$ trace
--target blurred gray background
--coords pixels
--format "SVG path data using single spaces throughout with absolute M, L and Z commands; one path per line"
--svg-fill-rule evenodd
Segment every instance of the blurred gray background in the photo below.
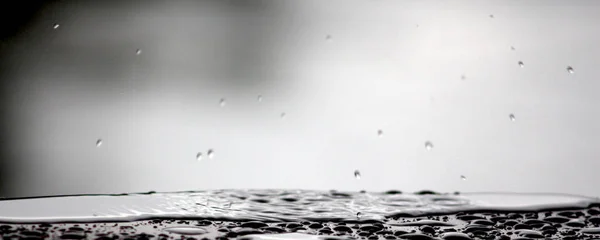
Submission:
M 236 188 L 286 188 L 384 191 L 389 189 L 476 192 L 502 191 L 519 192 L 553 192 L 600 196 L 598 168 L 600 126 L 599 90 L 600 62 L 600 1 L 532 0 L 528 1 L 318 0 L 287 1 L 231 0 L 226 1 L 160 0 L 134 1 L 63 1 L 46 3 L 1 38 L 0 78 L 2 82 L 2 126 L 0 172 L 0 196 L 8 197 L 87 193 L 108 193 Z M 427 140 L 434 144 L 430 152 L 424 147 Z M 214 157 L 207 158 L 207 150 L 214 149 Z M 361 179 L 354 178 L 355 169 L 361 172 Z M 196 156 L 199 151 L 205 156 L 198 162 Z

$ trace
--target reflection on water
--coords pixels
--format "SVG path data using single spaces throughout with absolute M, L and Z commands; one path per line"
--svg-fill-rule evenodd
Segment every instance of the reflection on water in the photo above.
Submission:
M 508 239 L 512 237 L 531 238 L 567 238 L 574 239 L 589 238 L 600 233 L 600 203 L 598 199 L 570 195 L 546 194 L 473 193 L 467 194 L 443 194 L 427 191 L 409 194 L 398 191 L 390 191 L 383 193 L 323 191 L 245 190 L 218 190 L 212 191 L 161 193 L 154 192 L 133 194 L 71 196 L 0 200 L 0 235 L 5 239 L 19 238 L 88 239 L 151 239 L 190 238 L 201 239 L 406 239 Z
M 600 203 L 598 199 L 579 196 L 552 194 L 520 194 L 498 193 L 444 194 L 427 191 L 410 194 L 393 191 L 383 193 L 323 191 L 245 190 L 217 190 L 192 192 L 72 196 L 0 200 L 0 222 L 5 222 L 0 227 L 0 233 L 4 238 L 34 236 L 41 236 L 76 239 L 101 237 L 105 239 L 123 237 L 145 238 L 150 237 L 167 238 L 187 235 L 210 239 L 233 238 L 278 239 L 317 239 L 319 235 L 347 238 L 390 239 L 431 239 L 438 237 L 449 239 L 493 238 L 510 235 L 532 238 L 565 236 L 582 237 L 600 234 Z

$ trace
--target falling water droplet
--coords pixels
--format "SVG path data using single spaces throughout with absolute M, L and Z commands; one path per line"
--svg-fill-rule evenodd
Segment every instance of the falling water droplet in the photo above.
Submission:
M 461 80 L 466 80 L 466 75 L 462 74 L 461 76 Z
M 280 115 L 280 118 L 284 119 L 286 117 L 286 113 L 284 112 L 283 111 Z
M 510 114 L 509 117 L 509 118 L 513 123 L 516 119 L 514 114 Z
M 141 49 L 137 49 L 136 51 L 136 55 L 140 55 L 142 52 L 142 50 Z
M 568 73 L 573 74 L 574 73 L 574 69 L 570 66 L 568 66 L 567 69 Z
M 98 139 L 96 142 L 96 146 L 99 147 L 103 144 L 103 140 L 102 139 Z
M 258 95 L 257 97 L 257 101 L 260 102 L 262 102 L 262 98 L 263 99 L 262 95 Z
M 524 63 L 521 61 L 518 62 L 519 67 L 523 68 L 524 67 Z
M 222 100 L 221 98 L 219 103 L 221 107 L 224 107 L 226 103 L 226 101 L 223 97 Z
M 492 14 L 489 15 L 490 18 L 494 18 L 494 15 Z
M 58 29 L 60 26 L 60 24 L 56 23 L 53 25 L 53 29 Z
M 197 161 L 201 161 L 202 159 L 203 154 L 200 152 L 199 151 L 196 155 L 196 159 Z
M 357 212 L 356 217 L 357 215 L 357 219 L 360 219 L 361 215 L 361 212 Z
M 430 141 L 426 141 L 424 145 L 425 145 L 426 150 L 429 151 L 434 147 L 432 143 Z
M 466 180 L 466 177 L 463 175 L 460 176 L 462 180 Z
M 510 46 L 510 49 L 514 51 L 515 49 L 515 47 L 514 46 Z
M 332 35 L 326 35 L 325 39 L 329 41 L 329 39 L 330 41 L 332 37 L 330 36 Z
M 356 179 L 360 179 L 361 177 L 361 172 L 360 174 L 359 170 L 355 170 L 354 173 L 354 175 Z
M 207 152 L 207 154 L 208 158 L 212 159 L 214 156 L 214 150 L 213 149 L 209 149 Z
M 378 137 L 382 137 L 383 135 L 383 130 L 379 129 L 377 132 Z

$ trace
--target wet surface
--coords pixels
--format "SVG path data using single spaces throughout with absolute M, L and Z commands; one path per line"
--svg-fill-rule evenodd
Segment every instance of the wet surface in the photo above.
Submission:
M 105 206 L 112 207 L 113 221 L 101 221 L 93 216 L 85 218 L 78 212 L 91 206 L 97 212 L 101 204 L 75 207 L 73 212 L 63 212 L 63 217 L 45 218 L 41 215 L 34 217 L 37 212 L 24 208 L 0 212 L 4 223 L 0 224 L 0 236 L 4 239 L 589 239 L 600 238 L 600 204 L 590 198 L 560 195 L 533 195 L 529 198 L 540 198 L 537 203 L 522 201 L 520 205 L 515 203 L 509 206 L 510 194 L 494 194 L 494 198 L 504 198 L 504 205 L 496 203 L 495 207 L 480 194 L 454 195 L 423 191 L 417 194 L 409 194 L 392 191 L 385 193 L 344 193 L 338 192 L 249 190 L 245 191 L 217 191 L 178 193 L 160 193 L 106 196 L 100 197 L 105 200 L 115 198 L 115 202 L 104 201 Z M 76 206 L 81 199 L 87 197 L 96 198 L 101 196 L 73 196 L 69 197 L 27 199 L 0 201 L 0 211 L 8 204 L 24 207 L 32 200 L 44 207 L 59 210 L 64 208 L 49 199 L 70 199 L 71 206 Z M 178 206 L 165 213 L 166 206 L 151 211 L 164 211 L 160 214 L 149 214 L 154 202 L 143 201 L 133 205 L 111 205 L 119 202 L 132 203 L 125 201 L 128 196 L 145 196 L 151 199 L 160 196 L 181 200 L 171 202 L 168 207 Z M 220 202 L 216 199 L 227 199 L 231 202 Z M 7 216 L 19 213 L 25 217 Z M 132 211 L 138 214 L 134 217 L 130 216 Z M 173 213 L 181 213 L 176 218 Z M 360 217 L 355 213 L 360 210 Z

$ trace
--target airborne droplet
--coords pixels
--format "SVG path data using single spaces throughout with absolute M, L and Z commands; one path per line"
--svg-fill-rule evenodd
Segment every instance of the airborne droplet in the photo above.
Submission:
M 209 149 L 207 152 L 207 154 L 208 158 L 212 159 L 214 156 L 214 150 L 213 149 Z
M 136 51 L 136 55 L 140 55 L 142 52 L 142 50 L 141 49 L 137 49 Z
M 219 103 L 221 107 L 224 107 L 226 105 L 226 101 L 225 98 L 220 99 L 220 102 Z
M 53 25 L 53 29 L 56 29 L 60 27 L 60 24 L 56 23 Z
M 361 177 L 361 172 L 360 174 L 359 170 L 355 170 L 354 173 L 354 175 L 356 179 L 360 179 Z
M 284 119 L 286 117 L 286 113 L 284 112 L 283 111 L 280 115 L 280 118 Z
M 519 67 L 523 68 L 524 67 L 524 63 L 521 61 L 518 62 Z
M 567 69 L 568 73 L 573 74 L 574 73 L 574 69 L 570 66 L 568 66 Z
M 201 161 L 202 159 L 203 154 L 200 152 L 199 151 L 196 155 L 196 159 L 197 161 Z
M 361 212 L 357 212 L 356 217 L 357 215 L 357 219 L 360 219 L 361 215 Z
M 98 139 L 96 142 L 96 146 L 99 147 L 103 144 L 103 140 L 102 139 Z
M 377 132 L 378 137 L 382 137 L 383 135 L 383 130 L 379 129 Z
M 509 118 L 513 123 L 516 119 L 514 114 L 510 114 L 509 117 Z
M 433 144 L 429 141 L 426 141 L 424 145 L 427 151 L 429 151 L 433 148 Z
M 462 180 L 466 180 L 466 177 L 463 175 L 460 176 Z
M 262 98 L 263 99 L 262 95 L 258 95 L 257 97 L 257 101 L 260 102 L 262 102 Z

